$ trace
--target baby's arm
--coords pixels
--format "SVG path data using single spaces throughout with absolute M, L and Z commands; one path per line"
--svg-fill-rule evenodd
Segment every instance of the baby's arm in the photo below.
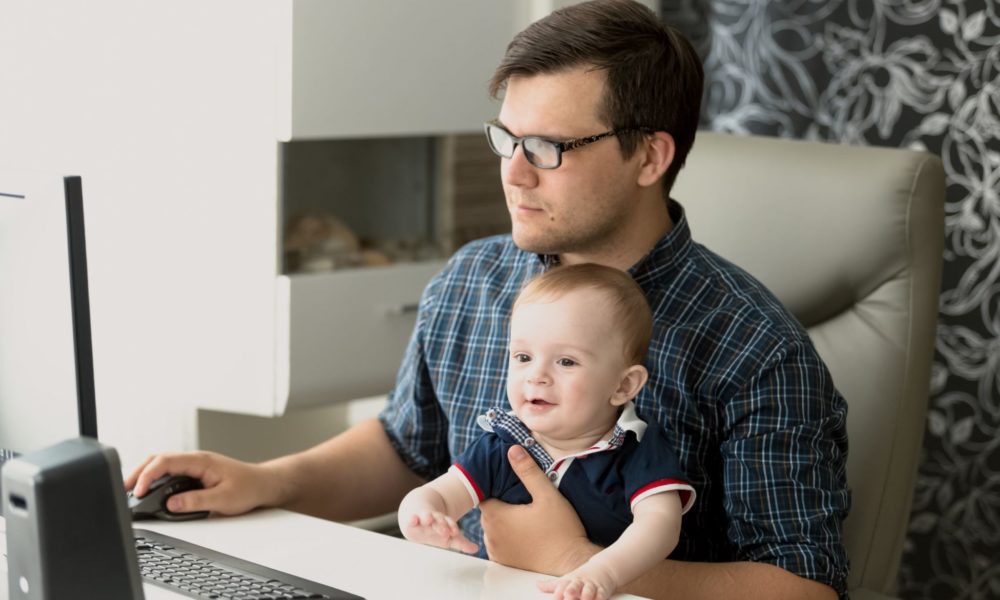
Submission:
M 457 525 L 456 520 L 472 509 L 475 505 L 464 484 L 458 476 L 451 472 L 447 472 L 436 479 L 413 490 L 404 497 L 398 510 L 398 522 L 401 532 L 409 540 L 468 553 L 475 553 L 479 546 L 465 538 Z
M 615 591 L 638 577 L 666 558 L 673 550 L 678 542 L 681 522 L 682 506 L 678 491 L 669 491 L 650 496 L 637 503 L 633 509 L 634 520 L 613 544 L 595 555 L 578 568 L 560 578 L 543 582 L 538 585 L 543 592 L 554 592 L 554 600 L 572 599 L 593 600 L 604 600 L 610 597 Z

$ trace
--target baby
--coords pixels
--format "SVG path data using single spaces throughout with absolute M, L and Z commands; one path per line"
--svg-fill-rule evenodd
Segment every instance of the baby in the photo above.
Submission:
M 489 497 L 521 505 L 532 500 L 507 461 L 507 451 L 514 443 L 523 446 L 577 511 L 591 541 L 605 548 L 572 572 L 539 586 L 559 598 L 604 599 L 669 555 L 677 544 L 682 516 L 694 501 L 694 489 L 686 483 L 676 458 L 661 428 L 638 419 L 632 401 L 649 377 L 643 363 L 651 333 L 651 313 L 643 292 L 627 272 L 592 264 L 557 267 L 530 281 L 515 301 L 510 321 L 507 393 L 511 411 L 498 407 L 478 418 L 486 433 L 465 450 L 445 474 L 407 494 L 397 511 L 401 532 L 410 540 L 473 554 L 479 547 L 462 535 L 455 521 Z

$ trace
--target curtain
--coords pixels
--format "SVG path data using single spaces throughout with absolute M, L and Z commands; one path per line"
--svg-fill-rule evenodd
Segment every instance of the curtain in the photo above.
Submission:
M 899 580 L 899 595 L 905 599 L 1000 599 L 1000 2 L 955 0 L 802 0 L 771 2 L 764 0 L 662 0 L 662 18 L 692 37 L 706 64 L 706 85 L 702 127 L 721 131 L 928 150 L 943 158 L 947 178 L 946 227 L 943 282 L 929 412 L 923 454 Z

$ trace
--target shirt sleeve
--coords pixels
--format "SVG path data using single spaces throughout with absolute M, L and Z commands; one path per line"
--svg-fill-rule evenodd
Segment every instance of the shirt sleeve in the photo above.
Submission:
M 379 415 L 379 419 L 393 447 L 407 466 L 417 475 L 427 480 L 431 480 L 445 472 L 450 462 L 447 440 L 448 430 L 448 421 L 438 401 L 426 361 L 425 344 L 435 309 L 438 288 L 443 277 L 440 273 L 427 285 L 421 298 L 415 327 L 408 344 L 398 373 L 394 390 L 390 393 L 388 402 Z
M 834 387 L 828 371 L 811 345 L 800 341 L 775 351 L 762 369 L 723 408 L 725 438 L 721 445 L 723 465 L 724 505 L 729 518 L 728 534 L 743 560 L 773 564 L 802 577 L 823 582 L 845 595 L 848 562 L 842 541 L 842 524 L 851 503 L 846 481 L 846 402 Z
M 674 450 L 660 427 L 654 423 L 650 423 L 636 449 L 623 469 L 624 485 L 630 508 L 633 512 L 636 504 L 654 494 L 672 491 L 679 492 L 682 505 L 682 514 L 688 511 L 695 501 L 696 493 L 684 474 Z
M 468 448 L 459 455 L 455 462 L 449 470 L 459 476 L 473 500 L 475 506 L 485 499 L 499 496 L 496 489 L 500 481 L 507 478 L 501 477 L 501 471 L 506 463 L 506 450 L 509 444 L 504 444 L 500 438 L 495 433 L 486 433 L 474 441 Z

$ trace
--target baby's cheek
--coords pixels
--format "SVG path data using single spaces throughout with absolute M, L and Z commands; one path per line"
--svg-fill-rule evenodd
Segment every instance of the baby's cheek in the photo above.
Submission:
M 595 389 L 593 384 L 583 379 L 575 379 L 566 383 L 563 391 L 564 397 L 574 399 L 580 407 L 590 406 L 591 403 L 597 402 L 600 395 L 599 391 Z

